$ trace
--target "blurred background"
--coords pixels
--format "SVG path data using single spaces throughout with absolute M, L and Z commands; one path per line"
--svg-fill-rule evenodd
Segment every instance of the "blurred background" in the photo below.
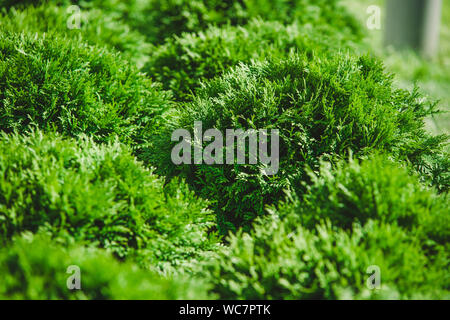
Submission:
M 446 0 L 442 0 L 442 15 L 441 20 L 439 46 L 438 51 L 434 59 L 425 59 L 413 50 L 402 50 L 398 51 L 384 45 L 386 30 L 386 10 L 387 0 L 343 0 L 342 2 L 347 8 L 351 12 L 365 25 L 370 16 L 367 12 L 367 8 L 372 5 L 378 6 L 381 10 L 381 29 L 375 29 L 367 30 L 366 45 L 375 53 L 382 58 L 385 63 L 387 70 L 395 74 L 395 81 L 399 87 L 410 89 L 417 83 L 423 93 L 429 96 L 430 99 L 439 100 L 439 109 L 444 112 L 436 115 L 428 121 L 427 126 L 429 130 L 436 134 L 446 133 L 450 133 L 450 21 L 450 1 Z

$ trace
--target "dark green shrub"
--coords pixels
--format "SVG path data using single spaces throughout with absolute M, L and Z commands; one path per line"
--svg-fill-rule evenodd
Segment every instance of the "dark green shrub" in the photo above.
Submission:
M 34 233 L 44 229 L 56 237 L 67 237 L 81 243 L 91 243 L 115 253 L 118 257 L 135 256 L 146 266 L 163 269 L 199 258 L 215 247 L 214 233 L 208 236 L 207 231 L 213 225 L 214 217 L 206 208 L 207 203 L 196 198 L 181 181 L 174 181 L 163 190 L 164 181 L 153 174 L 134 159 L 126 148 L 116 143 L 102 146 L 94 143 L 89 139 L 82 139 L 78 141 L 64 140 L 57 136 L 35 132 L 28 137 L 2 134 L 0 141 L 0 237 L 3 244 L 16 234 L 26 231 Z M 159 248 L 169 248 L 163 251 Z
M 441 250 L 435 254 L 434 262 L 429 261 L 416 240 L 394 224 L 386 224 L 369 220 L 364 227 L 355 224 L 351 233 L 332 227 L 329 223 L 317 225 L 314 232 L 299 226 L 290 228 L 275 216 L 255 225 L 254 230 L 249 234 L 240 232 L 230 237 L 230 245 L 219 253 L 219 258 L 208 262 L 203 269 L 204 275 L 213 285 L 213 291 L 222 299 L 408 299 L 448 299 L 449 295 L 450 283 L 447 270 L 449 256 L 447 251 Z M 372 289 L 367 285 L 369 278 L 375 272 L 370 266 L 378 266 L 380 273 L 380 289 Z
M 196 32 L 206 28 L 210 24 L 221 25 L 225 24 L 238 25 L 245 25 L 251 18 L 260 17 L 265 20 L 274 20 L 290 23 L 297 20 L 300 24 L 310 24 L 314 26 L 330 25 L 350 35 L 361 35 L 360 28 L 356 20 L 352 17 L 341 7 L 336 0 L 288 0 L 244 0 L 240 1 L 228 0 L 174 0 L 162 1 L 154 0 L 149 2 L 142 12 L 142 22 L 138 21 L 137 28 L 151 39 L 161 44 L 165 39 L 174 35 L 179 35 L 183 32 Z
M 37 2 L 36 0 L 0 0 L 0 9 L 5 8 L 5 9 L 9 9 L 12 7 L 24 7 L 24 6 L 33 4 Z
M 44 236 L 28 236 L 16 239 L 12 244 L 0 250 L 0 271 L 2 278 L 0 285 L 0 299 L 7 299 L 204 299 L 209 298 L 206 293 L 208 287 L 199 279 L 189 280 L 179 277 L 164 278 L 154 273 L 140 269 L 135 265 L 128 263 L 120 263 L 103 250 L 72 245 L 67 247 L 57 243 Z M 68 290 L 67 285 L 67 280 L 74 272 L 67 273 L 69 265 L 79 267 L 81 278 L 81 290 Z
M 113 16 L 137 31 L 145 35 L 148 41 L 155 44 L 161 44 L 168 38 L 176 35 L 180 35 L 184 32 L 198 32 L 211 24 L 218 25 L 243 25 L 253 18 L 260 17 L 266 20 L 275 20 L 290 23 L 297 21 L 301 24 L 307 24 L 317 27 L 328 25 L 350 38 L 358 38 L 362 36 L 361 28 L 357 21 L 339 4 L 339 0 L 212 0 L 150 0 L 146 1 L 134 0 L 127 1 L 115 0 L 76 0 L 72 1 L 58 0 L 43 1 L 61 4 L 77 4 L 83 9 L 99 8 L 107 15 Z
M 423 160 L 423 156 L 439 150 L 439 145 L 446 137 L 432 137 L 423 129 L 423 118 L 433 111 L 434 105 L 424 101 L 416 91 L 411 93 L 403 90 L 395 90 L 392 86 L 391 77 L 383 72 L 382 65 L 377 60 L 366 57 L 354 58 L 339 54 L 332 58 L 299 56 L 295 55 L 285 60 L 239 66 L 219 78 L 208 83 L 199 91 L 193 102 L 185 104 L 166 124 L 159 135 L 154 137 L 153 144 L 158 153 L 144 155 L 165 175 L 184 175 L 200 196 L 215 201 L 214 209 L 218 216 L 219 226 L 222 232 L 242 226 L 248 227 L 253 218 L 263 213 L 265 205 L 275 203 L 284 196 L 283 190 L 290 187 L 301 193 L 303 189 L 302 184 L 308 178 L 305 172 L 305 164 L 317 171 L 321 157 L 332 161 L 348 154 L 349 149 L 357 158 L 376 150 L 384 150 L 395 158 L 410 161 L 415 164 Z M 174 165 L 170 159 L 173 146 L 179 142 L 170 142 L 174 129 L 185 128 L 193 134 L 194 121 L 202 121 L 203 129 L 216 128 L 225 134 L 225 129 L 278 129 L 280 134 L 279 159 L 279 170 L 276 175 L 266 176 L 261 171 L 262 165 L 239 164 L 231 165 Z
M 286 25 L 279 22 L 264 22 L 260 20 L 254 19 L 245 27 L 226 26 L 221 28 L 213 26 L 196 34 L 187 33 L 175 38 L 167 39 L 166 43 L 160 46 L 151 55 L 149 61 L 142 70 L 163 84 L 165 89 L 170 89 L 178 100 L 187 100 L 189 94 L 199 87 L 203 81 L 213 78 L 229 68 L 242 62 L 247 63 L 256 60 L 263 60 L 267 58 L 280 58 L 287 57 L 290 51 L 296 51 L 310 53 L 315 51 L 338 50 L 351 47 L 349 43 L 340 38 L 338 33 L 331 37 L 323 33 L 317 32 L 317 28 L 305 27 L 297 23 Z
M 170 103 L 168 94 L 160 90 L 160 86 L 152 82 L 116 54 L 101 48 L 89 46 L 79 42 L 55 36 L 43 36 L 21 33 L 15 33 L 5 30 L 0 35 L 0 128 L 7 133 L 16 130 L 21 133 L 27 131 L 31 124 L 45 130 L 54 130 L 69 136 L 84 134 L 94 137 L 97 142 L 109 141 L 118 135 L 122 142 L 135 145 L 145 143 L 155 127 L 158 116 L 168 108 Z
M 123 53 L 125 59 L 129 59 L 141 66 L 145 63 L 146 57 L 146 53 L 149 49 L 150 45 L 145 41 L 145 37 L 122 22 L 119 17 L 111 15 L 105 14 L 98 8 L 80 10 L 80 25 L 78 30 L 77 28 L 71 29 L 67 26 L 75 22 L 72 18 L 73 12 L 68 11 L 69 6 L 57 6 L 51 3 L 46 3 L 37 7 L 29 6 L 21 10 L 11 10 L 2 16 L 0 11 L 0 29 L 6 29 L 17 32 L 23 32 L 56 33 L 61 37 L 73 38 L 85 41 L 92 45 L 105 46 L 110 48 L 114 48 Z
M 372 219 L 388 224 L 396 224 L 421 235 L 421 239 L 429 243 L 431 239 L 443 244 L 450 242 L 450 215 L 448 210 L 449 202 L 448 195 L 436 195 L 435 191 L 420 184 L 417 176 L 409 175 L 406 168 L 402 168 L 382 157 L 378 156 L 368 160 L 359 162 L 352 159 L 340 162 L 332 168 L 325 162 L 321 167 L 318 175 L 310 171 L 311 184 L 307 186 L 307 192 L 301 197 L 280 205 L 277 211 L 282 218 L 289 217 L 293 225 L 300 225 L 310 228 L 326 219 L 331 221 L 334 226 L 349 229 L 355 221 L 363 224 Z
M 440 193 L 448 194 L 450 187 L 450 160 L 448 144 L 441 150 L 428 150 L 427 154 L 418 157 L 414 159 L 414 163 L 416 163 L 416 170 L 420 173 L 422 181 L 430 185 L 435 187 Z
M 141 5 L 138 1 L 134 1 L 129 10 L 128 17 L 130 25 L 131 25 L 145 35 L 150 42 L 157 44 L 163 43 L 166 39 L 175 35 L 179 35 L 183 32 L 195 32 L 205 28 L 210 24 L 222 24 L 231 23 L 235 24 L 244 22 L 243 15 L 245 15 L 244 9 L 240 1 L 220 0 L 170 0 L 164 1 L 150 0 Z M 131 17 L 134 18 L 132 22 Z

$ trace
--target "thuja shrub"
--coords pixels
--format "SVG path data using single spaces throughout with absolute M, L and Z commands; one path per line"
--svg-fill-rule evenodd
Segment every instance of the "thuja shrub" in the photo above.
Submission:
M 60 37 L 65 37 L 85 41 L 92 45 L 105 46 L 109 48 L 113 48 L 121 52 L 126 59 L 142 66 L 146 60 L 146 54 L 150 47 L 146 41 L 144 36 L 126 24 L 119 17 L 109 14 L 105 14 L 100 8 L 82 9 L 78 12 L 73 10 L 69 10 L 69 4 L 58 6 L 52 3 L 45 3 L 38 6 L 28 6 L 22 9 L 12 9 L 0 15 L 0 28 L 18 32 L 58 33 Z
M 433 240 L 438 243 L 445 244 L 450 240 L 450 215 L 448 209 L 449 199 L 447 194 L 437 195 L 436 191 L 421 184 L 416 175 L 410 175 L 407 169 L 381 156 L 377 156 L 361 162 L 353 159 L 349 161 L 341 161 L 332 168 L 329 163 L 323 163 L 318 173 L 310 172 L 311 183 L 306 186 L 307 191 L 302 197 L 285 203 L 279 206 L 278 214 L 282 217 L 294 218 L 289 222 L 295 225 L 301 224 L 306 227 L 310 228 L 324 220 L 329 220 L 336 226 L 346 229 L 350 229 L 355 221 L 363 224 L 372 219 L 388 223 L 395 223 L 408 230 L 413 231 L 423 240 L 429 242 Z
M 238 25 L 246 24 L 251 18 L 260 17 L 266 20 L 275 20 L 283 22 L 297 21 L 302 24 L 310 24 L 315 26 L 330 25 L 350 35 L 361 35 L 360 27 L 354 18 L 347 13 L 345 9 L 338 5 L 339 0 L 325 1 L 295 0 L 288 1 L 280 0 L 264 0 L 222 1 L 214 0 L 188 1 L 173 0 L 164 2 L 158 1 L 151 1 L 145 11 L 149 14 L 148 20 L 158 27 L 159 34 L 154 35 L 159 41 L 174 35 L 179 35 L 183 32 L 195 32 L 205 28 L 210 24 L 221 25 L 225 24 Z
M 0 250 L 0 271 L 2 275 L 2 280 L 0 284 L 0 298 L 5 299 L 126 299 L 204 299 L 210 298 L 205 294 L 208 288 L 199 278 L 194 281 L 179 277 L 164 278 L 152 272 L 140 269 L 137 265 L 126 262 L 119 262 L 104 250 L 84 247 L 72 244 L 68 245 L 56 242 L 45 235 L 33 235 L 27 234 L 22 237 L 17 237 L 14 242 Z M 74 278 L 79 270 L 80 278 L 80 288 L 70 290 L 67 285 L 76 285 Z
M 117 135 L 122 142 L 133 145 L 145 143 L 157 124 L 157 119 L 170 105 L 169 94 L 161 90 L 160 86 L 147 78 L 133 66 L 121 58 L 118 53 L 109 52 L 106 48 L 96 47 L 55 35 L 44 35 L 21 33 L 4 30 L 0 35 L 0 128 L 7 133 L 16 130 L 21 133 L 27 131 L 32 125 L 47 131 L 56 131 L 72 137 L 84 134 L 91 136 L 98 142 L 114 140 Z
M 242 226 L 247 228 L 252 220 L 263 213 L 266 205 L 276 202 L 284 197 L 283 189 L 292 188 L 301 194 L 304 189 L 302 183 L 309 179 L 305 171 L 305 164 L 317 171 L 320 159 L 333 161 L 352 151 L 356 158 L 370 153 L 375 150 L 383 150 L 395 158 L 412 162 L 413 166 L 422 161 L 424 156 L 440 149 L 440 143 L 446 138 L 430 136 L 423 127 L 423 119 L 434 110 L 435 105 L 421 98 L 417 91 L 410 92 L 393 88 L 390 75 L 385 74 L 379 61 L 366 56 L 355 58 L 344 55 L 337 55 L 333 57 L 295 55 L 280 61 L 260 62 L 236 67 L 222 76 L 207 83 L 200 89 L 192 102 L 186 103 L 167 120 L 159 135 L 154 137 L 152 144 L 159 153 L 145 155 L 146 159 L 157 166 L 159 171 L 168 176 L 184 175 L 198 194 L 214 202 L 213 207 L 218 216 L 219 228 L 224 233 Z M 171 141 L 171 136 L 175 129 L 184 128 L 193 136 L 194 121 L 201 121 L 203 129 L 216 128 L 225 134 L 226 129 L 259 130 L 279 129 L 279 169 L 275 175 L 268 176 L 263 173 L 263 164 L 249 164 L 247 155 L 245 164 L 224 165 L 188 164 L 174 165 L 171 156 L 173 148 L 179 141 Z M 209 143 L 203 142 L 203 148 Z
M 143 32 L 160 42 L 166 38 L 186 32 L 196 32 L 206 28 L 209 24 L 222 25 L 226 24 L 237 25 L 245 25 L 251 18 L 260 17 L 266 20 L 274 20 L 285 22 L 297 21 L 301 24 L 310 24 L 314 26 L 330 25 L 351 36 L 361 36 L 361 28 L 353 17 L 342 7 L 338 5 L 339 1 L 332 1 L 292 0 L 288 1 L 282 0 L 248 0 L 236 1 L 202 0 L 190 1 L 182 0 L 158 1 L 150 1 L 144 11 L 147 15 L 145 19 L 157 28 L 139 28 Z
M 2 134 L 0 139 L 0 238 L 2 243 L 8 242 L 14 235 L 27 231 L 34 233 L 44 230 L 55 237 L 60 237 L 105 248 L 120 258 L 137 256 L 147 266 L 161 269 L 182 264 L 184 260 L 200 259 L 204 252 L 214 249 L 216 241 L 214 233 L 207 234 L 214 222 L 213 214 L 205 209 L 208 203 L 195 197 L 181 181 L 173 181 L 164 190 L 164 181 L 142 166 L 125 147 L 117 143 L 97 145 L 91 139 L 67 140 L 55 135 L 45 135 L 37 131 L 28 136 Z M 159 248 L 176 248 L 172 251 L 164 251 Z
M 163 84 L 165 89 L 170 89 L 178 100 L 188 100 L 191 93 L 205 81 L 219 75 L 230 67 L 234 66 L 241 62 L 247 63 L 268 58 L 278 58 L 287 57 L 290 51 L 295 51 L 308 53 L 329 50 L 345 50 L 351 47 L 351 42 L 345 40 L 337 34 L 331 37 L 322 32 L 318 32 L 317 28 L 313 28 L 296 23 L 285 25 L 279 22 L 265 22 L 259 19 L 252 19 L 247 26 L 228 26 L 220 27 L 212 26 L 205 30 L 197 33 L 186 33 L 181 36 L 168 39 L 151 54 L 148 62 L 142 70 Z
M 156 44 L 163 43 L 165 39 L 174 35 L 179 35 L 183 32 L 189 32 L 198 31 L 206 27 L 209 23 L 219 24 L 234 23 L 232 24 L 244 23 L 247 15 L 241 1 L 197 0 L 168 0 L 164 1 L 152 0 L 145 1 L 135 0 L 126 1 L 116 0 L 89 0 L 85 1 L 81 0 L 68 1 L 64 0 L 42 0 L 37 3 L 65 5 L 76 4 L 83 10 L 88 10 L 94 8 L 100 8 L 105 15 L 114 16 L 134 30 L 144 35 L 149 42 Z M 9 8 L 15 6 L 21 9 L 30 3 L 24 0 L 17 0 L 15 1 L 3 1 L 5 7 Z
M 229 237 L 230 245 L 219 253 L 219 257 L 206 263 L 202 271 L 213 286 L 212 292 L 216 293 L 222 299 L 409 299 L 447 299 L 449 295 L 449 283 L 447 272 L 448 251 L 441 249 L 434 254 L 434 260 L 430 261 L 415 238 L 394 224 L 387 224 L 372 220 L 367 221 L 365 227 L 355 223 L 350 233 L 336 228 L 329 223 L 320 223 L 310 230 L 298 225 L 292 228 L 274 216 L 265 219 L 262 223 L 255 223 L 255 227 L 249 235 L 241 231 Z
M 422 182 L 434 187 L 442 194 L 448 194 L 450 187 L 450 160 L 448 144 L 444 148 L 436 150 L 431 150 L 426 154 L 415 159 L 416 169 L 420 174 Z
M 244 0 L 240 1 L 230 0 L 150 0 L 146 1 L 134 0 L 129 1 L 113 0 L 71 1 L 61 0 L 41 1 L 62 4 L 77 4 L 83 9 L 100 8 L 104 14 L 116 17 L 129 26 L 144 35 L 149 42 L 155 44 L 161 44 L 168 38 L 187 32 L 197 32 L 208 27 L 208 25 L 243 25 L 253 18 L 260 17 L 266 20 L 275 20 L 290 23 L 297 21 L 301 24 L 309 24 L 315 27 L 320 27 L 324 25 L 329 25 L 334 29 L 338 30 L 350 38 L 360 38 L 362 34 L 361 28 L 355 18 L 350 15 L 344 7 L 339 4 L 340 0 Z M 17 3 L 22 1 L 12 1 Z

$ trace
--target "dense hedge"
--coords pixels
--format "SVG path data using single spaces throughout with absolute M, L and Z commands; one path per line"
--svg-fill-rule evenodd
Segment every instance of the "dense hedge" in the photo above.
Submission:
M 437 195 L 435 191 L 420 184 L 417 175 L 409 175 L 408 170 L 382 157 L 378 156 L 360 163 L 352 159 L 340 162 L 332 168 L 329 164 L 324 163 L 317 174 L 310 172 L 311 182 L 303 196 L 279 206 L 278 213 L 282 219 L 294 219 L 288 222 L 294 225 L 300 225 L 310 228 L 326 219 L 330 220 L 334 225 L 347 230 L 356 222 L 363 224 L 372 219 L 388 224 L 396 224 L 414 233 L 422 240 L 426 240 L 430 245 L 432 241 L 444 245 L 450 241 L 450 215 L 448 210 L 449 202 L 448 194 Z
M 270 210 L 271 215 L 256 222 L 253 230 L 248 234 L 241 231 L 229 238 L 230 245 L 219 253 L 219 259 L 204 264 L 203 272 L 214 285 L 213 292 L 226 299 L 392 299 L 418 298 L 448 299 L 450 284 L 446 269 L 450 258 L 448 249 L 449 229 L 448 197 L 438 196 L 432 191 L 420 185 L 416 177 L 409 175 L 408 170 L 378 155 L 360 162 L 353 160 L 339 162 L 333 171 L 328 163 L 323 163 L 319 175 L 311 172 L 312 182 L 302 199 L 290 200 Z M 377 266 L 380 270 L 381 289 L 372 290 L 367 287 L 367 280 L 374 270 L 367 272 L 368 266 Z
M 33 125 L 45 130 L 57 131 L 73 137 L 83 133 L 93 137 L 99 142 L 109 141 L 116 136 L 123 142 L 135 145 L 146 143 L 148 135 L 152 134 L 158 118 L 170 105 L 169 95 L 160 89 L 158 84 L 153 83 L 118 55 L 103 48 L 89 46 L 78 41 L 61 38 L 56 35 L 50 36 L 13 32 L 5 29 L 0 35 L 0 128 L 4 131 L 9 132 L 16 130 L 21 133 L 26 131 Z
M 348 38 L 357 39 L 362 38 L 362 29 L 357 20 L 340 5 L 340 0 L 211 0 L 150 0 L 146 1 L 134 0 L 127 1 L 115 0 L 41 0 L 34 3 L 54 3 L 65 6 L 72 4 L 78 4 L 84 11 L 93 8 L 101 8 L 103 13 L 127 24 L 131 29 L 144 35 L 150 43 L 161 44 L 168 38 L 187 32 L 198 32 L 211 24 L 216 25 L 244 25 L 253 18 L 260 17 L 266 20 L 274 20 L 289 23 L 296 21 L 303 25 L 309 24 L 315 27 L 330 26 L 333 30 L 338 30 Z M 28 0 L 2 0 L 0 4 L 7 8 L 14 6 L 22 7 L 23 4 L 28 4 Z
M 103 146 L 96 145 L 89 138 L 76 141 L 66 140 L 54 135 L 44 135 L 40 132 L 33 132 L 30 137 L 3 134 L 0 139 L 0 238 L 4 244 L 15 235 L 24 231 L 37 232 L 42 229 L 57 237 L 69 237 L 80 243 L 91 243 L 107 249 L 120 257 L 137 256 L 142 265 L 163 269 L 189 262 L 206 254 L 216 246 L 214 234 L 208 235 L 207 231 L 213 224 L 214 219 L 211 213 L 205 209 L 208 203 L 195 197 L 181 181 L 174 181 L 164 189 L 164 181 L 142 167 L 130 154 L 126 148 L 116 143 Z
M 415 88 L 412 92 L 397 90 L 377 59 L 353 54 L 364 47 L 361 27 L 336 0 L 37 0 L 0 0 L 0 246 L 0 299 L 349 299 L 418 298 L 449 299 L 449 214 L 450 158 L 444 146 L 446 136 L 432 136 L 424 130 L 424 119 L 436 111 L 436 104 L 425 99 Z M 266 175 L 264 164 L 175 165 L 170 157 L 177 141 L 170 139 L 175 129 L 187 129 L 192 135 L 195 121 L 202 121 L 203 131 L 216 127 L 225 135 L 226 129 L 278 129 L 280 133 L 279 170 L 275 175 Z M 72 291 L 67 288 L 67 266 L 80 266 L 82 290 Z M 81 6 L 81 29 L 68 29 L 68 5 Z M 367 284 L 374 266 L 381 270 L 381 289 L 370 289 Z M 218 233 L 229 237 L 222 244 Z
M 245 25 L 251 18 L 260 17 L 266 20 L 276 20 L 290 23 L 297 20 L 300 24 L 310 24 L 317 27 L 324 25 L 329 25 L 345 34 L 350 38 L 360 38 L 362 34 L 360 24 L 339 4 L 339 0 L 225 0 L 156 0 L 142 1 L 136 0 L 124 2 L 117 0 L 94 0 L 91 5 L 100 7 L 107 13 L 118 15 L 134 29 L 145 35 L 149 42 L 157 44 L 163 43 L 167 38 L 187 32 L 198 32 L 211 24 L 218 25 Z M 89 1 L 79 1 L 82 6 L 89 7 Z
M 190 280 L 181 277 L 171 278 L 164 278 L 154 273 L 142 270 L 131 264 L 119 262 L 103 250 L 92 248 L 86 248 L 74 245 L 59 244 L 45 236 L 32 236 L 28 235 L 21 238 L 17 238 L 12 244 L 0 249 L 0 273 L 2 277 L 0 284 L 0 299 L 7 299 L 166 299 L 204 299 L 209 298 L 206 294 L 207 287 L 200 279 Z M 76 266 L 80 268 L 81 290 L 68 290 L 67 285 L 67 280 L 74 272 L 66 273 L 69 266 Z
M 438 252 L 433 252 L 434 260 L 430 261 L 423 251 L 419 242 L 395 224 L 387 224 L 370 220 L 362 227 L 356 223 L 351 233 L 335 228 L 329 223 L 316 225 L 313 231 L 300 226 L 289 226 L 275 217 L 266 218 L 262 223 L 256 224 L 254 230 L 249 234 L 239 233 L 231 236 L 229 246 L 219 253 L 219 259 L 208 262 L 204 267 L 204 275 L 214 286 L 212 292 L 218 294 L 220 299 L 408 299 L 449 299 L 450 284 L 447 272 L 448 252 L 441 247 Z M 372 266 L 378 266 L 380 273 L 380 289 L 371 289 L 366 284 L 375 269 L 367 269 Z
M 242 62 L 247 63 L 256 60 L 263 60 L 267 58 L 284 58 L 288 56 L 289 52 L 294 51 L 309 53 L 320 51 L 344 51 L 352 46 L 350 42 L 341 37 L 342 33 L 337 33 L 332 36 L 317 32 L 317 28 L 306 27 L 296 23 L 285 25 L 279 22 L 267 22 L 257 19 L 253 19 L 244 27 L 239 26 L 211 27 L 198 33 L 186 33 L 179 37 L 169 39 L 155 50 L 151 55 L 143 70 L 151 76 L 162 83 L 165 89 L 170 89 L 178 100 L 187 100 L 190 94 L 206 80 L 213 78 L 229 68 Z
M 137 31 L 133 30 L 118 17 L 113 15 L 104 14 L 100 8 L 84 9 L 80 11 L 80 23 L 79 28 L 69 29 L 68 24 L 72 25 L 75 21 L 73 17 L 74 12 L 68 11 L 69 6 L 57 6 L 51 3 L 46 3 L 36 7 L 32 6 L 28 6 L 20 10 L 10 10 L 8 13 L 0 14 L 0 29 L 6 29 L 17 32 L 25 31 L 30 32 L 48 33 L 52 34 L 56 33 L 61 37 L 65 37 L 85 41 L 91 45 L 104 46 L 116 49 L 122 53 L 124 58 L 128 59 L 140 66 L 144 64 L 146 60 L 146 56 L 150 46 L 146 41 L 145 37 Z
M 214 208 L 218 216 L 220 230 L 224 232 L 242 226 L 247 227 L 253 218 L 263 213 L 265 205 L 276 202 L 284 196 L 283 189 L 290 187 L 302 193 L 302 182 L 308 179 L 305 173 L 305 164 L 316 170 L 321 158 L 333 160 L 347 154 L 350 149 L 358 158 L 375 150 L 384 150 L 392 154 L 396 159 L 407 160 L 420 167 L 426 155 L 440 152 L 439 144 L 446 138 L 430 136 L 423 128 L 423 119 L 434 110 L 434 104 L 428 103 L 415 91 L 411 92 L 393 89 L 390 75 L 385 74 L 380 61 L 364 56 L 356 59 L 342 54 L 331 58 L 320 56 L 294 55 L 285 60 L 239 66 L 224 75 L 205 84 L 191 103 L 186 103 L 166 124 L 160 135 L 153 137 L 154 148 L 160 152 L 144 156 L 157 166 L 160 172 L 168 176 L 179 175 L 185 176 L 198 194 L 215 202 Z M 185 128 L 193 134 L 194 121 L 202 121 L 203 129 L 216 128 L 225 133 L 225 129 L 278 129 L 280 133 L 280 169 L 276 175 L 268 177 L 261 173 L 262 165 L 174 165 L 170 159 L 172 148 L 177 142 L 170 142 L 172 132 L 179 128 Z

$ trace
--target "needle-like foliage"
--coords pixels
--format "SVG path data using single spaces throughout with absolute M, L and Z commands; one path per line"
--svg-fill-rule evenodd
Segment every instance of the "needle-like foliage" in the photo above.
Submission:
M 147 141 L 157 124 L 158 117 L 170 107 L 169 94 L 161 90 L 160 86 L 147 78 L 133 66 L 121 58 L 118 53 L 112 53 L 105 48 L 90 46 L 82 42 L 61 37 L 57 34 L 45 35 L 4 30 L 0 34 L 0 129 L 6 132 L 17 131 L 22 134 L 34 126 L 47 131 L 54 131 L 73 137 L 85 134 L 92 137 L 98 142 L 104 142 L 114 140 L 116 136 L 124 143 L 136 146 Z
M 212 26 L 204 31 L 196 33 L 186 33 L 179 37 L 169 39 L 150 54 L 149 60 L 143 69 L 148 75 L 161 82 L 165 89 L 170 89 L 178 100 L 188 100 L 193 92 L 205 81 L 217 76 L 240 63 L 248 63 L 269 58 L 285 58 L 293 51 L 310 54 L 314 52 L 325 52 L 347 51 L 354 44 L 336 30 L 329 35 L 323 31 L 330 26 L 313 27 L 309 25 L 305 26 L 297 22 L 288 25 L 275 21 L 264 21 L 257 19 L 253 19 L 245 26 L 230 26 L 218 27 Z
M 196 198 L 182 181 L 174 181 L 164 189 L 164 181 L 137 162 L 127 149 L 119 144 L 97 145 L 89 139 L 66 140 L 54 135 L 46 135 L 38 131 L 28 136 L 2 134 L 0 139 L 0 240 L 4 245 L 15 235 L 27 231 L 33 232 L 46 231 L 55 237 L 69 238 L 82 243 L 93 244 L 110 251 L 120 258 L 136 256 L 142 264 L 151 268 L 166 269 L 200 257 L 215 247 L 215 236 L 208 234 L 208 230 L 213 224 L 214 219 L 205 201 Z
M 267 204 L 275 203 L 284 196 L 284 189 L 291 188 L 303 193 L 303 182 L 310 180 L 305 172 L 306 165 L 317 171 L 320 159 L 335 160 L 347 155 L 350 150 L 357 158 L 378 150 L 382 150 L 391 154 L 395 159 L 412 163 L 413 167 L 420 169 L 427 155 L 443 153 L 439 145 L 446 138 L 430 136 L 424 128 L 422 119 L 434 111 L 435 105 L 421 98 L 417 91 L 409 92 L 392 87 L 391 76 L 385 73 L 380 62 L 376 59 L 365 56 L 357 58 L 338 54 L 333 57 L 294 55 L 287 59 L 238 66 L 220 77 L 206 83 L 191 103 L 184 104 L 168 121 L 160 135 L 154 137 L 153 146 L 161 152 L 146 156 L 165 176 L 183 175 L 200 195 L 214 202 L 214 209 L 218 216 L 219 229 L 224 233 L 243 226 L 247 229 L 252 220 L 263 213 Z M 202 121 L 203 130 L 215 128 L 225 133 L 227 129 L 278 129 L 280 134 L 279 151 L 279 172 L 273 176 L 263 175 L 261 165 L 248 164 L 200 165 L 174 165 L 171 159 L 171 151 L 176 142 L 170 141 L 172 132 L 179 128 L 188 129 L 193 137 L 194 121 Z M 445 163 L 432 163 L 439 167 L 445 167 Z
M 0 299 L 77 299 L 81 300 L 92 299 L 136 299 L 140 300 L 199 299 L 206 299 L 214 296 L 205 295 L 208 287 L 201 279 L 190 279 L 179 276 L 164 278 L 155 273 L 143 270 L 128 262 L 119 262 L 104 250 L 83 247 L 78 245 L 58 243 L 44 235 L 35 235 L 26 234 L 9 245 L 0 249 L 0 273 L 2 277 L 0 284 Z M 71 277 L 76 274 L 79 270 L 80 284 L 80 289 L 70 289 L 69 285 L 75 282 Z

